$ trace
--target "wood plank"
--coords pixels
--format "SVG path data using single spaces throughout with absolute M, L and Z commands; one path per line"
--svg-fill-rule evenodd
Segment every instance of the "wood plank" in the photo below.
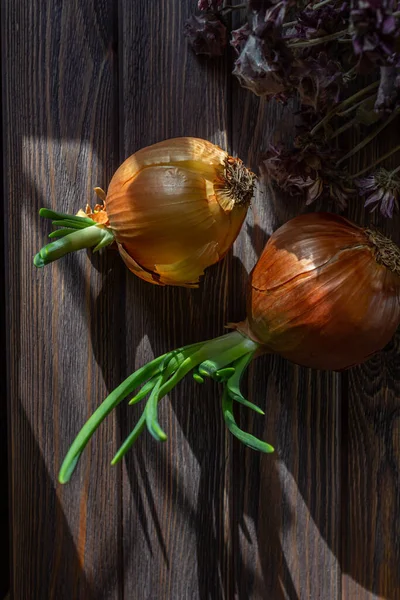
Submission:
M 363 365 L 349 371 L 343 405 L 342 429 L 343 433 L 342 462 L 343 489 L 342 536 L 343 600 L 372 600 L 380 598 L 397 600 L 400 596 L 400 484 L 399 455 L 400 443 L 399 408 L 400 382 L 399 333 L 384 350 Z M 377 211 L 371 214 L 364 208 L 361 201 L 352 203 L 349 207 L 349 217 L 361 225 L 373 224 L 399 244 L 400 239 L 398 214 L 392 221 L 382 218 Z M 379 152 L 384 152 L 398 142 L 398 130 L 393 128 L 392 133 L 383 137 L 378 143 L 371 144 L 352 162 L 352 172 L 357 172 L 372 162 Z M 353 145 L 359 141 L 355 133 L 348 143 Z M 394 158 L 392 168 L 398 164 Z
M 116 73 L 113 47 L 116 4 L 112 0 L 100 2 L 71 0 L 67 3 L 49 0 L 34 3 L 10 1 L 2 3 L 2 45 L 6 191 L 7 257 L 8 293 L 11 505 L 12 563 L 12 594 L 13 598 L 110 599 L 119 597 L 121 583 L 119 577 L 121 552 L 119 534 L 120 514 L 119 473 L 107 468 L 108 457 L 100 450 L 116 440 L 116 430 L 112 420 L 100 431 L 92 448 L 83 458 L 79 473 L 67 488 L 56 484 L 57 473 L 66 450 L 81 425 L 107 391 L 102 372 L 106 372 L 107 383 L 120 376 L 120 363 L 117 355 L 108 355 L 107 340 L 101 335 L 113 317 L 114 326 L 123 328 L 123 315 L 117 307 L 123 270 L 118 263 L 109 279 L 104 275 L 113 264 L 114 256 L 107 254 L 91 263 L 87 255 L 71 256 L 40 271 L 33 266 L 33 256 L 43 244 L 51 226 L 38 218 L 38 210 L 42 205 L 66 212 L 75 212 L 94 198 L 92 186 L 106 184 L 116 166 Z
M 124 557 L 125 571 L 124 588 L 126 597 L 149 599 L 191 598 L 232 598 L 232 559 L 229 546 L 228 505 L 230 501 L 229 443 L 223 424 L 219 401 L 221 390 L 215 385 L 198 386 L 188 377 L 164 404 L 160 420 L 170 438 L 162 447 L 146 434 L 127 456 L 124 466 L 123 505 Z M 195 57 L 188 48 L 183 33 L 183 23 L 195 7 L 195 3 L 176 0 L 158 0 L 154 3 L 121 1 L 120 19 L 122 38 L 121 102 L 123 107 L 121 158 L 148 144 L 170 137 L 185 135 L 199 136 L 226 147 L 229 110 L 225 59 L 210 61 Z M 128 274 L 126 292 L 127 331 L 124 350 L 127 357 L 127 373 L 153 356 L 183 344 L 222 335 L 225 323 L 234 316 L 230 299 L 240 293 L 232 286 L 239 280 L 243 284 L 243 269 L 240 262 L 232 257 L 209 270 L 199 290 L 157 288 L 144 283 Z M 124 434 L 132 427 L 139 411 L 120 411 L 120 424 Z
M 1 367 L 0 372 L 0 488 L 2 492 L 0 499 L 0 531 L 2 532 L 0 544 L 0 552 L 3 559 L 0 565 L 0 597 L 5 598 L 10 586 L 10 570 L 9 505 L 8 464 L 8 435 L 7 378 L 6 368 L 7 359 L 6 304 L 5 265 L 5 234 L 4 227 L 0 227 L 0 363 Z M 4 192 L 4 173 L 2 160 L 0 167 L 0 181 L 2 192 L 0 196 L 0 206 L 1 214 L 4 214 L 5 203 Z M 3 151 L 3 131 L 2 122 L 0 122 L 0 131 L 1 147 Z
M 264 424 L 256 414 L 246 429 L 255 430 L 277 449 L 274 455 L 261 457 L 250 451 L 238 450 L 234 471 L 236 483 L 232 511 L 232 521 L 238 524 L 233 549 L 236 560 L 235 569 L 240 597 L 284 599 L 289 598 L 309 598 L 334 599 L 340 597 L 340 464 L 338 448 L 340 432 L 339 389 L 340 375 L 300 368 L 276 357 L 260 357 L 249 370 L 249 397 L 266 411 Z M 271 141 L 289 144 L 294 132 L 293 106 L 284 107 L 273 101 L 261 101 L 238 86 L 235 81 L 232 112 L 232 150 L 250 163 L 256 172 L 262 156 Z M 263 183 L 259 189 L 249 221 L 247 233 L 239 238 L 235 252 L 249 269 L 253 266 L 271 232 L 284 222 L 306 209 L 295 198 L 283 198 Z

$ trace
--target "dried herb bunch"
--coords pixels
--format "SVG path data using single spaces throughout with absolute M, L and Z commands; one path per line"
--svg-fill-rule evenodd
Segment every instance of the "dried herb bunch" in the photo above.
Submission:
M 349 160 L 375 139 L 386 134 L 388 125 L 398 126 L 396 120 L 400 112 L 400 0 L 354 0 L 350 2 L 336 1 L 250 0 L 233 6 L 222 0 L 198 0 L 197 14 L 190 17 L 185 24 L 185 33 L 194 52 L 212 57 L 222 56 L 230 44 L 234 50 L 235 58 L 232 70 L 240 85 L 258 96 L 284 103 L 293 97 L 298 100 L 299 130 L 292 147 L 271 146 L 262 159 L 259 170 L 264 177 L 289 194 L 303 197 L 307 205 L 319 199 L 335 204 L 339 210 L 345 208 L 349 199 L 364 198 L 364 204 L 373 210 L 379 209 L 383 216 L 391 218 L 397 209 L 400 192 L 399 167 L 392 170 L 384 169 L 384 162 L 400 150 L 400 145 L 396 145 L 380 155 L 369 165 L 357 173 L 349 173 Z M 349 149 L 344 136 L 354 129 L 360 130 L 360 142 Z M 241 16 L 241 26 L 233 30 L 229 26 L 233 11 Z

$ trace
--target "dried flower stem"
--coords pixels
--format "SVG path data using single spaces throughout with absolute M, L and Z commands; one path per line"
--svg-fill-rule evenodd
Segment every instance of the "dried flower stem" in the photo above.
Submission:
M 376 98 L 376 94 L 375 93 L 363 99 L 355 104 L 349 108 L 343 111 L 337 113 L 337 116 L 343 117 L 347 116 L 352 112 L 364 104 Z
M 330 137 L 330 139 L 334 139 L 350 128 L 358 122 L 358 119 L 359 118 L 355 117 L 337 129 Z
M 315 135 L 319 129 L 328 123 L 333 116 L 340 112 L 344 109 L 353 104 L 354 101 L 356 101 L 367 93 L 376 89 L 379 85 L 379 80 L 367 86 L 345 100 L 341 103 L 336 106 L 320 121 L 313 128 L 310 133 L 311 136 Z
M 331 0 L 322 0 L 322 1 L 316 4 L 311 7 L 309 7 L 313 10 L 318 9 L 326 5 L 331 3 Z
M 282 27 L 285 28 L 291 27 L 296 25 L 297 23 L 297 21 L 291 21 L 289 22 L 283 23 Z
M 311 39 L 304 41 L 296 42 L 286 44 L 291 48 L 295 48 L 308 47 L 323 44 L 330 41 L 335 40 L 347 34 L 349 29 L 345 29 L 338 32 L 333 33 L 328 35 L 317 38 Z
M 350 151 L 336 163 L 337 168 L 341 164 L 346 160 L 354 155 L 360 150 L 367 145 L 397 117 L 400 113 L 400 109 L 397 109 L 373 132 L 363 140 Z
M 247 4 L 245 3 L 237 5 L 224 5 L 220 11 L 219 12 L 221 13 L 226 12 L 230 12 L 236 10 L 243 9 L 247 8 Z
M 375 161 L 353 175 L 350 175 L 351 179 L 356 179 L 376 166 L 397 152 L 400 151 L 400 145 L 399 145 L 389 151 L 382 156 L 381 156 Z M 399 171 L 400 166 L 399 168 L 397 168 L 395 172 Z

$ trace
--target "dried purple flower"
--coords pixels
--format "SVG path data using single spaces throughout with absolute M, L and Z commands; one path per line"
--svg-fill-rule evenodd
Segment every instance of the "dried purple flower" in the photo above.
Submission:
M 282 0 L 274 3 L 270 2 L 266 2 L 264 8 L 258 11 L 254 11 L 250 16 L 250 20 L 253 32 L 256 36 L 264 38 L 267 36 L 271 36 L 277 38 L 281 38 L 281 30 L 286 14 L 289 2 L 286 0 Z
M 186 21 L 184 31 L 192 48 L 196 54 L 203 54 L 212 57 L 221 56 L 226 45 L 227 41 L 227 34 L 225 25 L 212 13 L 204 13 L 199 16 L 193 15 Z
M 321 161 L 319 157 L 311 153 L 307 153 L 297 148 L 291 150 L 279 147 L 270 146 L 260 166 L 261 175 L 266 179 L 275 183 L 278 187 L 292 195 L 305 194 L 307 204 L 318 198 L 321 192 L 319 173 L 321 168 Z
M 316 57 L 310 56 L 303 59 L 299 59 L 295 71 L 298 78 L 298 83 L 297 87 L 302 105 L 311 106 L 317 112 L 330 108 L 339 101 L 340 90 L 343 83 L 343 72 L 340 63 L 329 59 L 325 52 L 320 52 Z
M 394 209 L 398 210 L 400 194 L 400 179 L 395 175 L 399 169 L 390 172 L 385 169 L 381 168 L 372 175 L 356 180 L 355 183 L 358 188 L 361 195 L 366 196 L 365 207 L 373 205 L 372 212 L 378 208 L 384 217 L 393 218 Z
M 326 5 L 318 9 L 314 9 L 310 7 L 300 12 L 297 16 L 297 23 L 295 26 L 295 37 L 303 39 L 309 39 L 320 38 L 342 30 L 347 28 L 348 23 L 349 11 L 346 3 L 338 7 Z
M 252 31 L 250 25 L 246 23 L 238 29 L 231 32 L 231 39 L 230 43 L 237 53 L 238 55 L 242 51 L 244 47 L 246 42 Z
M 324 174 L 325 179 L 324 181 L 330 198 L 333 199 L 335 204 L 339 210 L 344 210 L 347 206 L 348 200 L 354 195 L 355 191 L 348 174 L 347 171 L 330 168 Z
M 256 96 L 274 97 L 278 97 L 291 92 L 291 87 L 290 82 L 285 70 L 287 66 L 287 49 L 284 43 L 277 42 L 273 44 L 269 45 L 267 41 L 252 34 L 248 37 L 235 64 L 233 73 L 238 79 L 241 86 L 252 91 Z
M 223 5 L 223 0 L 198 0 L 198 9 L 201 10 L 216 10 Z
M 360 60 L 362 66 L 369 67 L 372 65 L 388 65 L 392 64 L 397 60 L 395 55 L 396 47 L 396 40 L 400 34 L 400 30 L 399 19 L 392 14 L 398 10 L 398 2 L 395 0 L 354 0 L 350 16 L 350 22 L 354 53 Z
M 265 179 L 274 182 L 280 188 L 293 196 L 302 195 L 307 206 L 320 198 L 330 198 L 341 210 L 346 207 L 348 198 L 353 192 L 351 185 L 349 185 L 347 173 L 335 168 L 336 159 L 330 149 L 316 144 L 305 143 L 302 147 L 295 148 L 291 150 L 273 147 L 271 146 L 260 166 L 260 172 Z
M 234 67 L 233 73 L 238 79 L 241 86 L 252 91 L 256 96 L 274 97 L 285 100 L 286 94 L 291 93 L 292 87 L 290 79 L 293 60 L 293 56 L 290 50 L 282 38 L 282 25 L 288 4 L 287 0 L 277 2 L 250 2 L 249 6 L 253 11 L 249 19 L 249 24 L 233 32 L 232 44 L 239 54 Z M 259 10 L 254 10 L 256 4 Z

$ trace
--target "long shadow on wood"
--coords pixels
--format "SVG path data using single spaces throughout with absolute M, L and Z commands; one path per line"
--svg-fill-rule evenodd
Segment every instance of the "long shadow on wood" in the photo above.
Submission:
M 241 600 L 248 599 L 250 590 L 274 589 L 278 594 L 273 600 L 297 599 L 280 543 L 279 519 L 271 519 L 268 526 L 269 570 L 264 570 L 265 562 L 261 552 L 262 577 L 270 580 L 266 583 L 243 558 L 239 540 L 243 533 L 247 517 L 257 523 L 259 516 L 254 502 L 244 508 L 243 502 L 247 473 L 244 463 L 244 449 L 225 431 L 220 406 L 221 388 L 212 382 L 199 386 L 188 377 L 170 396 L 170 403 L 161 414 L 167 421 L 170 407 L 179 426 L 179 440 L 174 440 L 171 434 L 167 443 L 172 449 L 167 450 L 148 438 L 148 445 L 140 439 L 125 459 L 132 494 L 124 500 L 133 503 L 131 541 L 124 549 L 124 563 L 127 569 L 140 568 L 142 548 L 139 539 L 147 546 L 147 555 L 164 564 L 167 570 L 172 571 L 169 593 L 173 597 L 179 597 L 179 567 L 177 555 L 188 550 L 182 545 L 177 553 L 165 538 L 169 527 L 159 507 L 168 502 L 174 502 L 171 514 L 177 510 L 185 515 L 185 526 L 193 530 L 195 536 L 197 584 L 193 591 L 200 600 L 223 598 L 228 590 L 234 590 Z M 245 315 L 245 292 L 247 275 L 240 261 L 231 256 L 207 274 L 199 291 L 151 287 L 128 274 L 127 313 L 121 312 L 122 300 L 116 311 L 110 298 L 112 292 L 111 272 L 105 277 L 102 290 L 96 300 L 93 315 L 103 315 L 105 323 L 112 323 L 120 332 L 110 331 L 104 341 L 104 331 L 96 321 L 91 323 L 92 345 L 109 391 L 119 383 L 110 365 L 117 355 L 121 366 L 127 363 L 126 351 L 121 343 L 121 327 L 125 324 L 127 338 L 133 349 L 140 347 L 144 330 L 154 356 L 174 347 L 199 340 L 198 328 L 201 323 L 201 338 L 208 339 L 222 333 L 224 323 L 242 319 Z M 127 436 L 137 420 L 137 409 L 123 406 L 118 411 L 121 439 Z M 246 462 L 253 472 L 252 483 L 260 481 L 260 461 L 270 459 L 249 451 L 251 456 Z M 159 314 L 168 314 L 173 325 L 174 339 L 169 341 L 162 337 L 163 324 L 159 322 Z M 165 499 L 154 497 L 156 476 L 169 483 Z M 271 502 L 281 494 L 279 479 L 272 467 Z M 248 429 L 263 438 L 263 418 L 255 418 Z M 254 238 L 259 240 L 258 249 L 263 248 L 267 235 L 258 230 Z M 181 445 L 190 455 L 191 467 L 185 467 L 186 459 L 178 449 Z M 182 475 L 192 467 L 192 482 Z M 277 500 L 273 515 L 282 505 Z M 228 315 L 225 301 L 231 298 Z M 136 328 L 137 314 L 143 322 Z M 219 283 L 211 288 L 211 277 Z M 106 354 L 100 354 L 99 348 L 107 348 Z
M 132 501 L 136 512 L 135 520 L 142 530 L 132 537 L 132 544 L 126 546 L 125 565 L 132 567 L 132 554 L 136 555 L 134 538 L 143 540 L 150 557 L 156 555 L 177 575 L 179 571 L 177 553 L 188 551 L 182 546 L 174 550 L 165 538 L 170 529 L 160 508 L 164 500 L 154 496 L 154 477 L 159 477 L 168 485 L 165 501 L 173 502 L 172 515 L 177 509 L 186 515 L 186 524 L 192 531 L 187 533 L 195 536 L 197 583 L 197 592 L 200 599 L 223 596 L 224 587 L 237 587 L 230 564 L 232 558 L 225 543 L 226 507 L 224 497 L 227 491 L 221 483 L 226 469 L 225 432 L 220 405 L 221 389 L 211 382 L 200 386 L 188 377 L 170 396 L 171 407 L 164 401 L 160 422 L 170 421 L 170 428 L 177 430 L 174 421 L 179 425 L 179 438 L 189 452 L 193 471 L 184 482 L 179 469 L 185 470 L 185 459 L 179 451 L 172 432 L 164 448 L 147 437 L 148 444 L 141 439 L 126 456 L 126 470 L 130 481 L 131 495 L 126 501 Z M 127 312 L 124 316 L 129 343 L 134 351 L 142 345 L 144 330 L 152 352 L 157 355 L 178 346 L 221 335 L 226 322 L 243 318 L 245 303 L 243 286 L 248 278 L 239 260 L 230 256 L 205 276 L 200 290 L 161 288 L 146 284 L 128 274 Z M 108 389 L 112 389 L 119 383 L 109 366 L 110 356 L 118 355 L 122 363 L 129 362 L 133 368 L 135 353 L 130 351 L 130 360 L 126 358 L 120 336 L 110 331 L 105 342 L 99 343 L 100 330 L 97 323 L 91 323 L 92 345 Z M 106 277 L 93 314 L 104 314 L 104 309 L 112 312 L 104 315 L 105 322 L 116 324 L 116 315 L 107 299 L 110 289 L 110 279 Z M 122 406 L 118 412 L 121 438 L 127 437 L 138 417 L 137 408 Z M 169 324 L 173 323 L 173 339 L 166 339 L 164 324 L 159 322 L 159 314 L 168 314 Z M 226 298 L 236 298 L 233 313 L 226 314 Z M 171 581 L 170 597 L 178 597 L 177 582 Z M 107 347 L 107 356 L 100 354 L 97 349 Z M 151 539 L 158 539 L 158 548 L 152 547 Z M 142 323 L 137 326 L 138 314 Z M 231 276 L 226 278 L 227 268 Z M 173 414 L 167 414 L 172 406 Z M 149 529 L 155 532 L 150 537 Z
M 25 553 L 30 558 L 25 563 L 24 573 L 13 572 L 12 590 L 14 598 L 29 598 L 33 600 L 40 600 L 44 597 L 65 600 L 73 598 L 83 598 L 87 600 L 97 600 L 101 597 L 86 578 L 82 562 L 79 559 L 75 544 L 70 532 L 69 524 L 65 517 L 54 486 L 54 474 L 50 475 L 49 470 L 43 459 L 43 453 L 38 443 L 37 436 L 22 403 L 15 402 L 14 413 L 15 427 L 24 443 L 24 449 L 30 461 L 19 463 L 19 469 L 13 471 L 13 490 L 19 490 L 22 495 L 24 488 L 30 497 L 29 511 L 25 503 L 12 502 L 12 523 L 11 532 L 14 544 L 23 548 Z M 47 519 L 52 516 L 53 539 L 51 544 L 46 535 L 46 527 L 40 524 Z M 32 587 L 34 581 L 40 582 L 39 587 Z M 36 531 L 37 537 L 31 536 Z M 12 442 L 11 451 L 14 447 Z

